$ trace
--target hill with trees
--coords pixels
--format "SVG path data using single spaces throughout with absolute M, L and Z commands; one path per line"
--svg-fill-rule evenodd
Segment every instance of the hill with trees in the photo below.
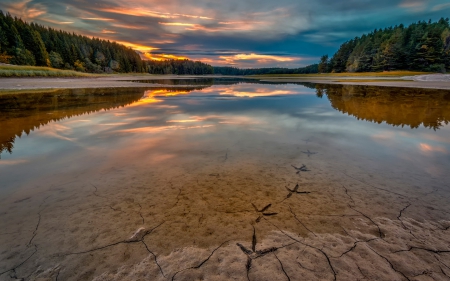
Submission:
M 436 72 L 444 72 L 450 69 L 450 27 L 448 18 L 445 19 L 441 18 L 438 22 L 427 21 L 429 22 L 421 21 L 412 24 L 406 27 L 402 24 L 397 26 L 376 30 L 372 32 L 353 39 L 342 44 L 336 53 L 330 58 L 326 55 L 322 56 L 318 67 L 319 73 L 334 72 L 367 72 L 401 70 L 429 71 Z
M 134 50 L 121 44 L 97 38 L 92 38 L 46 27 L 33 23 L 28 23 L 19 18 L 0 12 L 0 63 L 10 63 L 16 65 L 45 66 L 61 69 L 67 69 L 90 73 L 135 72 L 148 72 L 154 74 L 212 74 L 213 68 L 209 65 L 203 63 L 186 60 L 146 61 L 141 59 L 140 55 Z
M 83 72 L 91 72 L 95 73 L 108 72 L 145 72 L 145 66 L 139 55 L 133 50 L 115 42 L 92 38 L 49 28 L 33 23 L 29 24 L 19 18 L 13 17 L 0 11 L 0 62 L 15 64 L 15 65 L 48 66 L 56 68 L 71 69 Z

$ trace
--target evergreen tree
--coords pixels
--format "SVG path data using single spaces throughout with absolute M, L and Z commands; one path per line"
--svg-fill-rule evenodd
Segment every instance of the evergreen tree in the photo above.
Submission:
M 328 55 L 323 55 L 320 60 L 318 67 L 319 74 L 320 73 L 324 73 L 328 72 L 328 63 L 329 65 Z
M 329 72 L 342 72 L 347 71 L 351 72 L 374 71 L 405 70 L 438 71 L 443 72 L 450 69 L 450 29 L 449 20 L 441 18 L 438 22 L 430 22 L 420 21 L 412 24 L 406 27 L 402 24 L 398 26 L 375 30 L 370 33 L 346 42 L 340 46 L 340 47 L 330 60 Z

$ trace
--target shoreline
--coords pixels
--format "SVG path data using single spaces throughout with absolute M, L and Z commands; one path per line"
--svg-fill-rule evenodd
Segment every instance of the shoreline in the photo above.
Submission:
M 435 81 L 425 80 L 418 81 L 411 77 L 355 77 L 348 76 L 336 77 L 331 76 L 325 77 L 296 77 L 274 76 L 269 77 L 259 76 L 250 77 L 246 76 L 227 76 L 217 75 L 199 76 L 191 75 L 187 76 L 169 75 L 144 75 L 140 76 L 124 75 L 116 76 L 90 78 L 78 77 L 56 78 L 45 78 L 47 77 L 31 78 L 27 77 L 21 78 L 0 78 L 0 92 L 9 92 L 17 90 L 71 89 L 90 88 L 127 88 L 131 87 L 142 88 L 153 88 L 162 86 L 167 88 L 190 87 L 200 86 L 198 85 L 176 85 L 156 84 L 132 82 L 138 80 L 177 79 L 222 78 L 238 78 L 259 80 L 263 82 L 302 83 L 333 84 L 349 85 L 372 86 L 389 87 L 412 88 L 422 88 L 450 90 L 450 80 L 440 81 Z

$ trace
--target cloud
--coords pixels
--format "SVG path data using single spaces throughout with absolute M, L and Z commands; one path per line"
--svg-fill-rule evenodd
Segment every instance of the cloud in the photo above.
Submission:
M 43 4 L 39 3 L 35 3 L 31 0 L 13 1 L 9 1 L 7 0 L 0 6 L 0 10 L 1 9 L 9 12 L 15 16 L 19 17 L 25 20 L 30 20 L 38 17 L 47 13 L 47 8 Z M 1 6 L 5 6 L 3 9 Z
M 443 4 L 436 5 L 430 10 L 434 11 L 438 11 L 445 10 L 450 8 L 450 3 L 447 3 Z
M 421 20 L 445 18 L 450 4 L 445 0 L 350 0 L 346 1 L 324 0 L 311 1 L 303 0 L 245 0 L 210 1 L 206 0 L 131 0 L 127 1 L 113 0 L 96 0 L 94 4 L 88 0 L 1 0 L 0 9 L 27 20 L 57 28 L 64 24 L 63 30 L 120 42 L 143 53 L 149 53 L 155 59 L 171 56 L 195 59 L 205 59 L 217 65 L 232 65 L 246 67 L 274 66 L 297 67 L 316 62 L 311 59 L 327 53 L 332 55 L 342 42 L 372 30 L 402 23 L 407 24 Z M 238 58 L 240 54 L 249 55 L 253 54 L 264 56 L 273 53 L 283 53 L 282 57 L 294 59 L 275 59 L 266 57 Z
M 426 9 L 426 0 L 403 0 L 400 4 L 399 6 L 406 9 L 417 12 L 422 11 Z
M 197 24 L 186 23 L 170 22 L 159 22 L 159 24 L 169 26 L 189 26 L 191 27 L 196 25 Z
M 424 143 L 420 143 L 419 146 L 420 151 L 424 153 L 437 153 L 448 154 L 448 152 L 446 148 L 441 146 L 435 146 L 428 144 Z
M 100 21 L 114 21 L 114 19 L 108 18 L 99 18 L 94 17 L 90 18 L 80 18 L 84 20 Z

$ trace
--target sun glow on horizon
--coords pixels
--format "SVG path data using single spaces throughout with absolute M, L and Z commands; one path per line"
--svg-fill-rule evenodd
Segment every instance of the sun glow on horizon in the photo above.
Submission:
M 161 61 L 173 59 L 174 60 L 185 60 L 190 58 L 183 56 L 178 56 L 170 54 L 153 54 L 149 52 L 147 52 L 141 55 L 146 59 L 157 61 Z

